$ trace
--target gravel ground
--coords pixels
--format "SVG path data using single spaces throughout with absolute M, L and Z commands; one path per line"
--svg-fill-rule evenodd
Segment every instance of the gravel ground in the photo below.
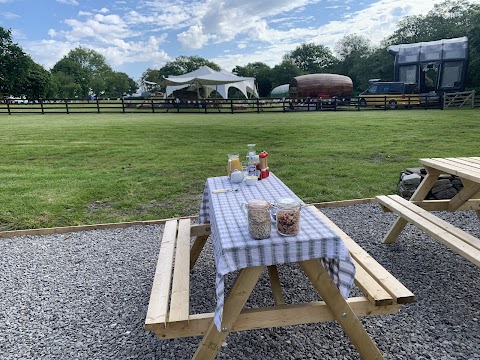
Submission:
M 25 236 L 0 240 L 0 359 L 189 359 L 193 354 L 201 338 L 161 340 L 143 328 L 163 226 L 139 226 L 130 228 L 41 236 Z M 380 241 L 395 218 L 392 214 L 384 214 L 376 203 L 322 210 L 336 223 L 417 296 L 417 302 L 405 305 L 397 314 L 362 319 L 363 324 L 387 359 L 480 359 L 480 270 L 473 265 L 410 225 L 404 231 L 399 241 L 391 245 L 383 245 Z M 335 321 L 317 324 L 231 333 L 216 359 L 359 359 L 358 354 Z M 211 245 L 208 241 L 206 247 L 192 273 L 192 282 L 199 285 L 191 289 L 192 310 L 199 312 L 212 312 L 214 308 L 214 269 Z M 315 291 L 304 280 L 297 265 L 283 265 L 279 269 L 287 302 L 296 298 L 316 300 Z M 437 214 L 476 236 L 480 236 L 480 223 L 473 211 Z M 273 305 L 265 272 L 248 302 L 250 306 Z M 227 276 L 227 285 L 231 284 L 235 274 Z M 352 295 L 358 294 L 358 289 L 353 289 Z

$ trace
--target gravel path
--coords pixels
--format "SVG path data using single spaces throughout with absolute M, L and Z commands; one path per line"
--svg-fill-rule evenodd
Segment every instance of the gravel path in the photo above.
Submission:
M 189 338 L 163 341 L 144 331 L 143 327 L 163 226 L 140 226 L 124 229 L 103 230 L 44 236 L 26 236 L 0 240 L 0 359 L 189 359 L 193 354 L 201 338 Z M 480 269 L 409 225 L 397 243 L 383 246 L 380 241 L 394 219 L 393 215 L 383 213 L 377 204 L 366 204 L 322 210 L 336 223 L 417 296 L 417 302 L 403 306 L 399 313 L 380 317 L 362 318 L 362 322 L 387 359 L 480 359 Z M 227 339 L 217 359 L 358 359 L 359 355 L 335 322 L 233 333 Z M 192 283 L 203 284 L 191 290 L 192 310 L 212 312 L 214 307 L 214 269 L 211 245 L 208 241 L 206 247 L 192 273 Z M 316 300 L 315 292 L 303 279 L 297 266 L 283 265 L 279 269 L 287 301 L 295 298 Z M 439 213 L 439 215 L 476 236 L 480 236 L 480 223 L 474 212 Z M 267 277 L 264 273 L 247 304 L 251 306 L 273 304 Z M 233 281 L 233 274 L 227 277 L 227 285 Z

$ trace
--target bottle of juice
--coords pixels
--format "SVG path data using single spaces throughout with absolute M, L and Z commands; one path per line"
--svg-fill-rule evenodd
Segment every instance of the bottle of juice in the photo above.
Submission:
M 229 155 L 228 153 L 227 173 L 228 178 L 230 179 L 231 173 L 236 170 L 242 171 L 242 165 L 239 158 L 239 153 L 230 153 Z

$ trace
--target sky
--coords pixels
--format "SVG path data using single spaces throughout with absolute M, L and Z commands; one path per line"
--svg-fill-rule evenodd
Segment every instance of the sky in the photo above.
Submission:
M 231 0 L 143 0 L 0 0 L 0 26 L 12 30 L 12 39 L 38 63 L 49 69 L 72 49 L 80 46 L 92 49 L 104 55 L 108 64 L 116 71 L 124 72 L 137 81 L 148 68 L 158 69 L 178 56 L 199 56 L 216 63 L 229 72 L 236 66 L 259 61 L 272 67 L 281 62 L 282 56 L 303 43 L 313 43 L 330 47 L 333 52 L 335 44 L 347 34 L 359 34 L 368 38 L 372 45 L 379 45 L 380 41 L 393 33 L 399 20 L 406 16 L 425 14 L 442 0 Z

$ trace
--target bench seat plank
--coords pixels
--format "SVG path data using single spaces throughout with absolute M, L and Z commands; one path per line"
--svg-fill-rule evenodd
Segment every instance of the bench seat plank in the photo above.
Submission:
M 154 278 L 150 298 L 146 319 L 146 323 L 162 323 L 166 324 L 168 308 L 170 286 L 172 277 L 173 259 L 176 239 L 177 229 L 177 220 L 170 220 L 165 223 L 165 226 L 159 254 Z
M 378 202 L 388 208 L 409 222 L 415 225 L 428 234 L 478 266 L 480 266 L 480 241 L 479 239 L 432 214 L 409 201 L 408 201 L 397 195 L 382 195 L 377 197 Z
M 379 284 L 384 288 L 387 293 L 391 295 L 395 303 L 399 304 L 410 303 L 415 300 L 414 294 L 409 290 L 398 280 L 392 275 L 380 264 L 372 257 L 359 245 L 345 233 L 325 215 L 317 209 L 317 214 L 330 226 L 336 230 L 341 237 L 354 260 L 361 266 L 363 270 L 367 273 Z M 372 289 L 369 293 L 374 293 L 376 289 Z
M 189 301 L 190 285 L 189 281 L 190 275 L 190 219 L 181 219 L 179 222 L 175 260 L 171 298 L 170 311 L 168 321 L 170 322 L 188 320 L 189 312 Z

